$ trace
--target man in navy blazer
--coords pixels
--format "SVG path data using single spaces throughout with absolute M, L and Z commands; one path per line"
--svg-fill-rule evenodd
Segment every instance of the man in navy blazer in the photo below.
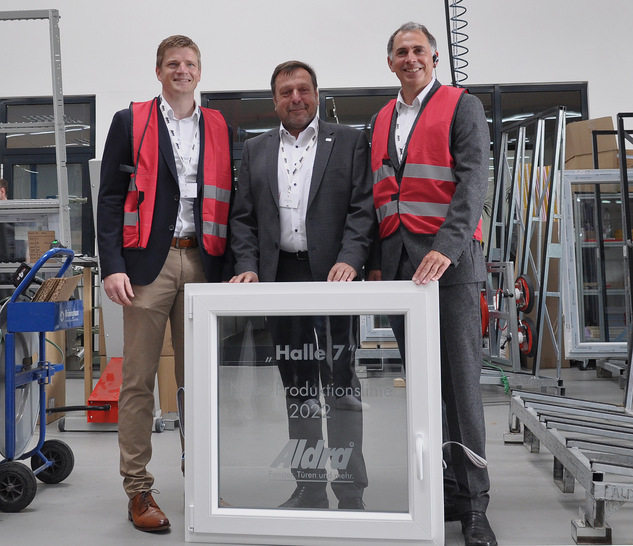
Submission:
M 231 248 L 235 261 L 235 276 L 230 282 L 351 281 L 359 277 L 368 255 L 375 222 L 368 142 L 364 133 L 352 128 L 323 122 L 318 119 L 318 87 L 314 70 L 303 62 L 289 61 L 275 68 L 271 80 L 275 109 L 281 121 L 281 126 L 245 142 L 235 200 L 231 214 Z M 305 344 L 314 346 L 328 328 L 332 337 L 348 347 L 329 371 L 316 362 L 303 361 L 299 363 L 280 357 L 278 364 L 285 390 L 291 439 L 307 439 L 309 448 L 321 440 L 321 420 L 311 418 L 322 413 L 320 394 L 324 394 L 328 415 L 328 444 L 331 449 L 355 445 L 346 473 L 353 476 L 352 481 L 333 480 L 332 488 L 338 499 L 338 509 L 364 509 L 362 498 L 367 479 L 362 450 L 362 410 L 360 386 L 354 370 L 354 352 L 348 346 L 355 344 L 354 320 L 350 317 L 269 317 L 268 322 L 274 346 L 302 348 Z M 301 468 L 292 468 L 298 485 L 290 498 L 280 506 L 290 508 L 325 508 L 329 506 L 326 492 L 327 478 L 324 474 L 311 481 L 301 480 Z M 290 418 L 293 404 L 308 410 L 309 418 Z M 327 396 L 336 391 L 327 387 L 338 387 L 343 396 Z M 319 391 L 319 374 L 322 386 Z
M 156 74 L 163 87 L 160 97 L 145 103 L 136 103 L 114 115 L 103 153 L 99 194 L 97 231 L 101 272 L 105 292 L 112 301 L 123 306 L 124 334 L 123 378 L 119 400 L 118 425 L 120 453 L 120 467 L 124 488 L 129 498 L 128 516 L 136 528 L 143 531 L 161 531 L 169 528 L 169 521 L 152 497 L 154 479 L 147 469 L 152 454 L 151 441 L 154 404 L 154 384 L 168 318 L 174 348 L 176 383 L 184 387 L 184 287 L 186 283 L 217 281 L 229 279 L 230 265 L 225 261 L 224 250 L 227 244 L 228 214 L 232 186 L 230 129 L 219 112 L 198 107 L 193 94 L 200 79 L 200 51 L 192 40 L 184 36 L 171 36 L 159 44 L 156 60 Z

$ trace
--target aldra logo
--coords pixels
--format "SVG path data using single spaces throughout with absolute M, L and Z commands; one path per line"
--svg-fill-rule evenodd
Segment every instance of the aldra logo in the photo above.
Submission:
M 307 440 L 290 439 L 280 453 L 269 467 L 274 468 L 324 469 L 329 458 L 331 468 L 339 470 L 346 469 L 353 450 L 353 446 L 346 448 L 332 448 L 324 447 L 324 440 L 318 440 L 316 446 L 306 448 Z

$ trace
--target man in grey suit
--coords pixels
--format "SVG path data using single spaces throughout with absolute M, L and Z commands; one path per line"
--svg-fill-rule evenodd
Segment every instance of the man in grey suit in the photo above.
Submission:
M 444 504 L 454 509 L 453 518 L 446 514 L 445 519 L 460 519 L 467 546 L 495 546 L 497 541 L 485 514 L 489 499 L 489 478 L 485 465 L 476 466 L 464 453 L 466 448 L 483 458 L 485 454 L 485 426 L 480 384 L 482 340 L 480 312 L 480 291 L 486 272 L 481 242 L 481 216 L 488 183 L 489 155 L 489 133 L 482 105 L 478 99 L 459 89 L 440 85 L 432 74 L 438 58 L 436 41 L 423 25 L 407 23 L 394 32 L 388 42 L 388 65 L 402 83 L 397 100 L 390 101 L 375 117 L 372 136 L 372 170 L 374 174 L 374 199 L 378 217 L 381 255 L 380 270 L 369 273 L 372 279 L 412 279 L 417 285 L 439 280 L 442 384 L 442 394 L 450 443 L 447 448 L 458 485 Z M 395 320 L 392 325 L 402 350 L 404 341 L 404 324 Z
M 359 277 L 368 255 L 375 223 L 368 141 L 364 133 L 349 127 L 322 122 L 318 118 L 318 87 L 314 71 L 307 63 L 289 61 L 276 66 L 271 79 L 274 106 L 281 121 L 280 126 L 245 143 L 234 205 L 230 216 L 231 248 L 236 261 L 234 282 L 351 281 Z M 340 509 L 363 509 L 362 497 L 367 478 L 362 451 L 362 408 L 360 386 L 354 370 L 355 327 L 352 317 L 268 317 L 273 346 L 298 348 L 317 345 L 328 328 L 332 342 L 346 347 L 327 371 L 321 362 L 306 358 L 299 362 L 285 357 L 288 351 L 277 351 L 277 360 L 286 395 L 290 439 L 306 440 L 308 448 L 323 445 L 320 419 L 313 418 L 327 412 L 328 444 L 330 448 L 354 447 L 348 465 L 331 484 Z M 296 483 L 294 494 L 280 506 L 290 508 L 328 508 L 326 491 L 327 476 L 322 472 L 306 481 L 301 467 L 292 467 Z M 321 408 L 320 393 L 325 399 L 326 407 Z

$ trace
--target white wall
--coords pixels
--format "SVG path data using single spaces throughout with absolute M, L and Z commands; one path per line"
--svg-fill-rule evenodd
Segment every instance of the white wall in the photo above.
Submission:
M 438 40 L 440 53 L 438 76 L 443 83 L 450 83 L 444 0 L 221 0 L 83 0 L 1 0 L 0 10 L 58 9 L 61 17 L 60 26 L 64 93 L 70 95 L 95 94 L 97 98 L 97 158 L 101 152 L 113 113 L 133 100 L 147 100 L 159 92 L 154 70 L 156 45 L 170 34 L 186 34 L 196 41 L 202 51 L 203 67 L 199 91 L 267 89 L 274 65 L 294 57 L 314 65 L 321 87 L 379 87 L 399 84 L 386 65 L 386 41 L 393 30 L 409 19 L 426 24 Z M 633 1 L 621 0 L 464 0 L 467 11 L 468 84 L 589 81 L 589 117 L 615 116 L 618 112 L 633 112 L 633 74 L 629 54 L 633 48 Z M 0 22 L 1 97 L 51 95 L 48 25 L 43 21 Z

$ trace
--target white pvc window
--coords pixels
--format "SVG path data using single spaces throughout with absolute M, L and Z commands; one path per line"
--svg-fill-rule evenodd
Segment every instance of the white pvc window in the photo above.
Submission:
M 436 283 L 423 287 L 405 282 L 198 284 L 186 286 L 185 349 L 186 378 L 185 411 L 186 418 L 185 535 L 186 541 L 231 544 L 319 545 L 324 544 L 442 544 L 444 536 L 441 449 L 441 415 L 438 296 Z M 393 372 L 359 379 L 353 372 L 360 319 L 364 315 L 400 316 L 405 322 L 406 388 L 395 387 Z M 318 507 L 280 508 L 300 483 L 321 484 L 327 498 Z M 289 330 L 305 324 L 306 337 L 298 348 L 282 341 Z M 347 508 L 341 499 L 355 491 L 362 493 L 363 509 Z M 318 406 L 304 404 L 307 398 L 318 400 Z

